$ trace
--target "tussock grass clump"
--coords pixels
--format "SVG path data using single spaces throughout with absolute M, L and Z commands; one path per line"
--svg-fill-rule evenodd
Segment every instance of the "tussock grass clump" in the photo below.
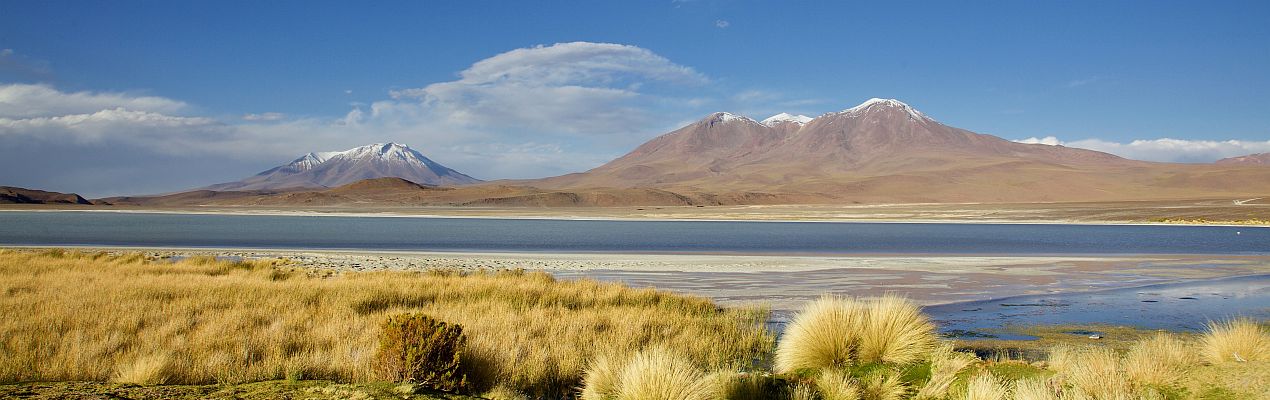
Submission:
M 1198 358 L 1194 351 L 1182 340 L 1171 334 L 1160 333 L 1147 339 L 1142 340 L 1134 344 L 1125 356 L 1123 361 L 1125 372 L 1128 378 L 1140 384 L 1163 386 L 1169 386 L 1177 384 L 1187 369 L 1198 362 Z
M 1205 360 L 1212 363 L 1258 361 L 1265 361 L 1270 360 L 1270 333 L 1256 323 L 1248 319 L 1236 319 L 1224 322 L 1210 322 L 1207 327 L 1207 331 L 1201 336 L 1202 353 Z
M 773 338 L 762 326 L 766 312 L 753 309 L 721 309 L 707 299 L 587 280 L 559 281 L 544 273 L 510 272 L 444 273 L 387 272 L 338 274 L 324 278 L 288 268 L 283 262 L 231 262 L 200 257 L 175 261 L 146 260 L 141 254 L 111 255 L 64 251 L 46 252 L 0 250 L 0 336 L 0 382 L 37 381 L 135 381 L 177 384 L 237 383 L 284 379 L 322 379 L 343 382 L 370 382 L 379 379 L 373 367 L 382 322 L 390 315 L 419 312 L 462 327 L 466 342 L 462 363 L 474 388 L 541 397 L 559 397 L 579 388 L 586 363 L 597 355 L 596 343 L 620 349 L 636 349 L 659 344 L 705 368 L 746 367 L 769 356 Z M 165 363 L 142 360 L 153 354 L 167 355 Z
M 375 365 L 382 379 L 401 382 L 419 383 L 436 390 L 451 391 L 466 389 L 468 379 L 461 368 L 462 355 L 465 347 L 465 340 L 461 327 L 436 320 L 420 313 L 408 313 L 391 316 L 381 326 L 380 339 L 375 358 Z
M 1121 368 L 1119 356 L 1111 349 L 1099 347 L 1089 347 L 1077 349 L 1059 348 L 1052 356 L 1051 366 L 1058 372 L 1058 378 L 1069 385 L 1075 394 L 1098 399 L 1112 399 L 1127 398 L 1131 392 L 1131 385 Z
M 802 370 L 818 371 L 823 369 L 842 368 L 865 363 L 910 364 L 923 359 L 936 347 L 935 327 L 913 302 L 898 296 L 887 295 L 881 298 L 866 300 L 826 296 L 808 304 L 786 328 L 785 334 L 776 351 L 775 365 L 777 372 L 792 372 Z
M 1059 400 L 1059 397 L 1054 388 L 1045 380 L 1038 378 L 1026 378 L 1014 382 L 1013 395 L 1013 400 Z
M 826 369 L 821 372 L 815 383 L 818 392 L 823 400 L 861 400 L 861 395 L 860 384 L 855 378 L 850 375 L 834 369 Z
M 945 343 L 936 349 L 930 356 L 929 378 L 919 389 L 915 395 L 915 399 L 942 399 L 948 394 L 953 384 L 957 379 L 960 372 L 980 361 L 976 356 L 966 353 L 956 352 L 951 344 Z
M 865 400 L 903 400 L 910 389 L 901 378 L 894 374 L 880 371 L 877 373 L 870 374 L 862 379 L 860 387 L 861 398 Z
M 937 344 L 936 330 L 934 325 L 915 303 L 903 297 L 889 294 L 879 298 L 867 301 L 867 312 L 864 327 L 864 331 L 860 333 L 859 360 L 866 363 L 884 363 L 900 365 L 910 364 L 925 359 Z
M 708 375 L 686 358 L 662 347 L 657 347 L 636 353 L 625 361 L 618 370 L 611 361 L 603 361 L 595 365 L 587 372 L 582 397 L 587 400 L 712 400 L 719 397 L 720 381 L 716 376 Z
M 1009 393 L 1005 382 L 990 373 L 985 372 L 977 375 L 968 381 L 965 391 L 965 395 L 961 398 L 967 400 L 1006 400 Z

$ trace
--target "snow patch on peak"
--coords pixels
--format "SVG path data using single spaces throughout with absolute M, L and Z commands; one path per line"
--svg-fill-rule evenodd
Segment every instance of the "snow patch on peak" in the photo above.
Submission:
M 842 111 L 841 114 L 857 115 L 874 108 L 882 107 L 897 108 L 904 110 L 909 115 L 911 119 L 922 121 L 935 121 L 929 117 L 905 103 L 895 99 L 872 98 L 856 106 Z
M 347 159 L 364 160 L 377 160 L 390 161 L 395 160 L 421 162 L 426 164 L 430 162 L 418 152 L 405 145 L 390 142 L 388 143 L 377 143 L 358 147 L 340 152 L 339 152 L 331 158 L 338 157 Z
M 725 112 L 716 112 L 706 119 L 711 122 L 716 121 L 722 122 L 741 121 L 756 124 L 758 124 L 758 122 L 748 117 L 737 115 L 731 113 Z
M 813 118 L 803 115 L 794 115 L 782 112 L 761 121 L 760 123 L 766 126 L 772 127 L 778 124 L 787 122 L 794 123 L 801 126 L 812 120 Z

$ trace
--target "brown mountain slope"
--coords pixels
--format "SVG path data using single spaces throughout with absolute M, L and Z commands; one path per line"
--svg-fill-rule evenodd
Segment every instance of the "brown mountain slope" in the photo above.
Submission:
M 800 195 L 784 195 L 755 192 L 727 193 L 709 193 L 686 191 L 675 192 L 648 188 L 606 188 L 575 191 L 542 189 L 526 186 L 490 185 L 456 188 L 422 185 L 399 178 L 379 178 L 365 180 L 332 189 L 279 192 L 219 192 L 199 191 L 167 196 L 130 198 L 125 201 L 116 199 L 114 204 L 164 207 L 173 206 L 219 206 L 318 207 L 393 206 L 511 206 L 522 207 L 677 205 L 721 205 L 810 203 L 825 202 L 829 199 Z
M 760 192 L 811 195 L 840 202 L 998 202 L 1021 201 L 1088 201 L 1189 198 L 1270 192 L 1270 173 L 1228 166 L 1166 164 L 1128 160 L 1110 154 L 1068 147 L 1017 143 L 944 125 L 897 100 L 872 99 L 857 107 L 821 116 L 802 125 L 782 124 L 772 128 L 743 117 L 720 113 L 652 140 L 624 156 L 587 172 L 518 183 L 532 186 L 562 189 L 657 187 L 661 189 L 712 192 Z
M 1228 165 L 1247 165 L 1270 166 L 1270 153 L 1258 153 L 1249 155 L 1227 158 L 1216 161 L 1215 164 Z
M 76 204 L 87 205 L 93 203 L 76 194 L 53 192 L 16 187 L 0 186 L 0 204 Z

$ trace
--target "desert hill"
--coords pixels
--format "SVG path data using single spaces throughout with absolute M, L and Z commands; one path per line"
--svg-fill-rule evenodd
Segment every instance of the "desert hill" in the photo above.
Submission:
M 64 193 L 22 188 L 18 187 L 0 186 L 0 204 L 71 204 L 88 205 L 93 203 L 77 194 L 71 193 Z
M 1255 154 L 1226 158 L 1216 161 L 1216 164 L 1225 165 L 1247 165 L 1270 166 L 1270 153 L 1259 153 Z

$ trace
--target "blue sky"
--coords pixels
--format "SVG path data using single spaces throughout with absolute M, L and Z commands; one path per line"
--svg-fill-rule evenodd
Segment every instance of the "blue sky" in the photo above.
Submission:
M 847 108 L 873 97 L 898 98 L 949 125 L 1004 137 L 1093 148 L 1144 160 L 1199 162 L 1270 149 L 1270 7 L 1270 2 L 772 2 L 750 1 L 578 2 L 86 2 L 0 0 L 0 185 L 29 186 L 99 195 L 171 191 L 243 177 L 311 151 L 336 150 L 372 142 L 395 141 L 409 144 L 443 164 L 484 179 L 538 177 L 585 170 L 624 153 L 645 140 L 718 110 L 762 118 L 780 112 L 815 115 Z

